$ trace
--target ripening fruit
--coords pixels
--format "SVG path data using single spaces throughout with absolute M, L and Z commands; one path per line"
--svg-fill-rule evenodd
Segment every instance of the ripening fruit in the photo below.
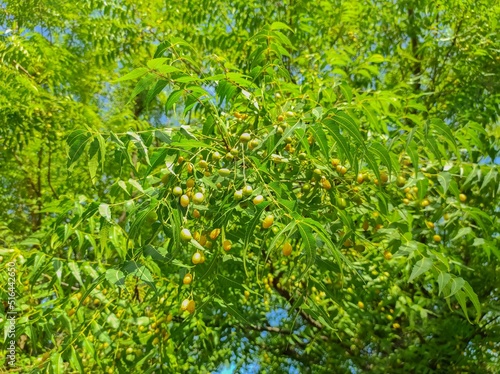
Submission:
M 235 191 L 234 195 L 234 199 L 238 201 L 242 199 L 243 197 L 243 192 L 242 190 L 238 190 L 236 191 Z
M 193 188 L 195 185 L 195 180 L 191 178 L 187 180 L 186 184 L 187 188 Z
M 394 323 L 393 326 L 394 329 L 396 329 L 400 328 L 400 324 L 398 323 Z
M 329 182 L 326 178 L 322 178 L 321 183 L 322 187 L 327 190 L 330 190 L 332 186 L 331 185 L 330 180 Z
M 192 163 L 188 163 L 187 166 L 187 172 L 190 174 L 194 173 L 193 172 L 194 167 Z
M 179 156 L 177 162 L 179 164 L 180 164 L 184 161 L 184 157 L 183 156 Z
M 425 222 L 427 227 L 430 229 L 434 229 L 435 226 L 433 222 L 427 221 Z
M 183 194 L 182 188 L 178 186 L 174 187 L 172 191 L 174 195 L 175 196 L 179 197 L 180 196 Z
M 436 235 L 433 236 L 433 240 L 436 242 L 440 242 L 442 240 L 441 236 L 436 234 Z
M 198 209 L 194 209 L 192 214 L 195 219 L 196 217 L 196 219 L 200 218 L 201 215 Z
M 195 265 L 202 263 L 202 253 L 197 251 L 197 252 L 194 253 L 192 257 L 192 263 Z
M 188 229 L 182 229 L 180 235 L 182 240 L 186 241 L 190 241 L 192 239 L 192 235 Z
M 203 160 L 200 160 L 198 164 L 198 165 L 200 168 L 201 169 L 205 169 L 209 166 L 208 165 L 207 161 Z
M 447 221 L 447 219 L 448 221 L 450 217 L 449 213 L 445 213 L 443 216 L 443 219 Z
M 284 116 L 282 115 L 278 115 L 277 119 L 280 123 L 281 122 L 284 120 Z
M 193 280 L 193 276 L 189 273 L 185 274 L 185 275 L 183 279 L 183 284 L 185 285 L 189 285 L 192 281 Z
M 223 168 L 218 170 L 218 174 L 222 177 L 227 177 L 229 176 L 231 172 L 230 170 L 226 168 Z
M 183 311 L 187 311 L 192 314 L 195 310 L 195 304 L 194 300 L 184 299 L 181 305 L 181 310 Z
M 210 239 L 214 240 L 218 239 L 217 238 L 220 234 L 221 230 L 218 228 L 216 228 L 212 230 L 209 235 Z
M 358 184 L 362 184 L 364 181 L 364 175 L 361 173 L 360 172 L 357 176 L 357 182 Z
M 389 179 L 387 174 L 385 173 L 381 173 L 380 175 L 380 179 L 384 184 L 388 182 L 388 178 Z
M 226 252 L 230 250 L 232 248 L 232 244 L 231 241 L 227 240 L 224 240 L 223 244 L 223 248 Z
M 466 202 L 467 198 L 468 197 L 464 194 L 463 193 L 459 194 L 459 200 L 462 202 Z
M 428 207 L 426 206 L 430 205 L 430 201 L 428 199 L 424 199 L 423 201 L 422 199 L 421 206 L 424 207 Z
M 385 256 L 383 257 L 387 260 L 390 260 L 392 257 L 392 253 L 388 251 L 385 251 L 383 255 Z
M 193 202 L 197 204 L 199 204 L 203 202 L 204 201 L 204 197 L 203 193 L 199 192 L 197 192 L 193 197 Z
M 402 176 L 398 176 L 396 183 L 398 187 L 403 187 L 406 183 L 406 179 Z
M 261 195 L 257 195 L 253 200 L 253 204 L 256 205 L 257 205 L 263 202 L 264 201 L 264 197 Z
M 364 309 L 364 303 L 362 301 L 358 301 L 358 303 L 357 304 L 360 309 Z
M 362 227 L 364 231 L 368 231 L 369 227 L 369 223 L 366 219 L 363 223 L 363 226 Z
M 265 229 L 266 229 L 272 226 L 274 221 L 274 216 L 272 215 L 267 215 L 263 221 L 262 223 L 262 227 Z
M 282 252 L 284 256 L 290 256 L 292 252 L 292 245 L 288 242 L 287 242 L 283 245 Z
M 251 135 L 248 133 L 242 133 L 240 136 L 240 142 L 242 143 L 246 143 L 250 141 L 251 139 Z
M 245 185 L 247 186 L 244 186 L 242 191 L 244 196 L 250 196 L 252 194 L 253 190 L 253 188 L 249 185 Z
M 406 198 L 404 198 L 403 201 L 404 204 L 407 205 L 410 203 L 410 200 Z
M 347 168 L 345 166 L 341 166 L 340 171 L 339 170 L 340 174 L 345 175 L 347 172 Z
M 340 163 L 341 161 L 338 159 L 333 159 L 331 162 L 331 163 L 333 167 L 337 167 Z
M 248 147 L 251 151 L 252 150 L 259 146 L 260 143 L 258 139 L 253 139 L 248 143 Z
M 180 205 L 185 208 L 189 205 L 189 201 L 190 201 L 188 196 L 185 194 L 180 197 Z
M 211 158 L 212 160 L 216 162 L 220 160 L 222 157 L 220 153 L 216 151 L 217 152 L 212 153 Z

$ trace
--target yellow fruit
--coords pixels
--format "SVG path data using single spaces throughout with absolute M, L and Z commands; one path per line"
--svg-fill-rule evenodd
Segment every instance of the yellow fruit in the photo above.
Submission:
M 406 183 L 406 179 L 404 177 L 400 176 L 397 179 L 396 183 L 398 187 L 403 187 Z
M 180 197 L 180 205 L 185 208 L 188 206 L 190 201 L 188 196 L 185 194 Z
M 227 240 L 226 239 L 223 243 L 223 248 L 225 251 L 229 251 L 232 247 L 232 245 L 231 241 Z
M 265 230 L 266 229 L 272 226 L 274 221 L 274 216 L 272 215 L 267 215 L 263 221 L 262 226 Z
M 392 253 L 388 251 L 385 251 L 384 253 L 384 257 L 386 260 L 390 260 L 392 257 Z
M 278 121 L 281 122 L 284 120 L 284 116 L 283 115 L 279 115 L 277 118 Z
M 421 206 L 424 207 L 428 207 L 426 206 L 430 205 L 430 201 L 428 199 L 424 199 L 423 201 L 422 199 Z
M 333 159 L 331 162 L 331 163 L 333 167 L 337 167 L 340 163 L 341 161 L 338 159 Z
M 202 254 L 199 252 L 195 252 L 192 257 L 192 263 L 195 265 L 202 263 Z
M 197 219 L 200 218 L 201 214 L 200 214 L 199 210 L 195 209 L 193 211 L 193 217 Z
M 193 278 L 191 274 L 189 273 L 188 273 L 184 276 L 183 280 L 183 284 L 188 285 L 192 282 Z
M 287 242 L 283 245 L 282 252 L 284 256 L 290 256 L 292 252 L 292 245 L 288 242 Z
M 360 172 L 357 176 L 357 182 L 358 184 L 362 184 L 364 181 L 364 175 L 361 173 Z
M 459 193 L 459 199 L 461 202 L 465 202 L 467 200 L 467 196 L 465 194 L 461 193 L 460 195 Z
M 407 205 L 410 203 L 410 200 L 406 198 L 404 198 L 403 201 L 404 204 Z
M 172 191 L 174 195 L 175 196 L 179 197 L 180 196 L 183 194 L 182 188 L 178 186 L 174 187 Z
M 450 217 L 448 213 L 446 213 L 443 215 L 443 219 L 445 220 L 449 220 Z
M 194 194 L 193 198 L 193 202 L 197 204 L 199 204 L 203 202 L 204 201 L 204 197 L 203 193 L 199 192 L 198 192 Z
M 181 310 L 186 311 L 187 311 L 192 314 L 195 310 L 195 304 L 194 300 L 184 299 L 181 305 Z
M 177 162 L 179 164 L 180 164 L 184 161 L 184 157 L 180 156 L 179 155 Z
M 181 239 L 185 241 L 190 241 L 192 239 L 192 235 L 188 229 L 182 229 L 180 235 Z
M 384 184 L 388 182 L 388 175 L 385 173 L 381 173 L 380 175 L 380 179 Z
M 360 309 L 364 309 L 364 303 L 362 301 L 358 301 L 358 306 Z
M 418 191 L 418 187 L 414 186 L 415 187 L 411 187 L 413 188 L 411 189 L 414 194 L 415 192 L 415 195 Z
M 257 195 L 253 200 L 253 204 L 256 205 L 257 205 L 263 202 L 264 201 L 264 197 L 261 195 Z
M 345 174 L 347 173 L 347 168 L 344 166 L 342 166 L 340 170 L 340 174 L 344 175 Z
M 435 226 L 433 222 L 427 221 L 425 222 L 427 227 L 430 229 L 434 229 Z
M 433 236 L 433 240 L 436 242 L 440 242 L 442 240 L 441 236 L 436 234 L 436 235 Z
M 194 173 L 193 172 L 194 167 L 192 163 L 188 163 L 187 166 L 187 172 L 190 174 Z
M 212 240 L 216 240 L 217 238 L 220 234 L 221 230 L 219 228 L 215 228 L 217 229 L 213 229 L 210 233 L 209 236 Z
M 398 323 L 394 323 L 393 326 L 394 329 L 396 329 L 400 328 L 400 324 Z
M 186 184 L 187 188 L 193 188 L 195 185 L 195 180 L 191 178 L 187 180 Z
M 332 186 L 331 187 L 331 183 L 325 178 L 322 178 L 322 179 L 321 183 L 323 188 L 327 190 L 330 190 Z
M 336 170 L 339 174 L 341 171 L 343 166 L 339 164 L 337 165 L 336 166 Z M 333 165 L 333 162 L 332 163 Z
M 250 296 L 250 292 L 247 290 L 245 290 L 244 293 L 245 298 L 248 298 Z

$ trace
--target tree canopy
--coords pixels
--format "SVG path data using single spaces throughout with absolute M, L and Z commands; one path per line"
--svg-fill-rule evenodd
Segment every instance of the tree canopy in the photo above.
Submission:
M 0 2 L 0 206 L 0 257 L 3 301 L 8 299 L 8 263 L 16 265 L 16 369 L 6 358 L 9 303 L 0 308 L 0 325 L 4 326 L 3 367 L 21 372 L 46 373 L 102 372 L 191 373 L 253 372 L 372 373 L 495 373 L 500 371 L 500 241 L 499 237 L 500 147 L 500 4 L 492 0 L 318 1 L 205 0 L 199 1 L 64 0 L 52 1 L 8 0 Z

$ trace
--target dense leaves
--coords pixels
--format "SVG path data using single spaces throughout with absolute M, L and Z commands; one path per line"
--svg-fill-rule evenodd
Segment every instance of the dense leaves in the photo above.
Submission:
M 475 3 L 412 1 L 385 2 L 299 1 L 270 4 L 261 1 L 149 2 L 40 2 L 8 1 L 1 4 L 0 67 L 5 82 L 0 88 L 2 210 L 0 218 L 2 264 L 15 260 L 18 280 L 17 365 L 32 372 L 215 372 L 227 367 L 234 372 L 497 372 L 499 368 L 498 237 L 499 149 L 500 61 L 498 34 L 499 5 L 487 0 Z

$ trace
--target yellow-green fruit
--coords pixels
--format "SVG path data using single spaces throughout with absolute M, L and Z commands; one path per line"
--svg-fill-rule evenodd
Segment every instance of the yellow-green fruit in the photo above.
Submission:
M 187 180 L 186 184 L 187 188 L 193 188 L 195 185 L 195 180 L 191 178 Z
M 188 229 L 182 229 L 180 235 L 182 240 L 186 241 L 190 241 L 192 239 L 192 235 Z
M 146 220 L 148 223 L 152 223 L 157 221 L 158 217 L 157 213 L 155 211 L 151 211 L 147 214 L 146 219 Z
M 203 160 L 201 160 L 202 161 L 199 161 L 198 165 L 201 169 L 205 169 L 209 166 L 208 165 L 207 161 Z
M 204 197 L 203 193 L 199 192 L 197 192 L 193 197 L 193 202 L 197 204 L 199 204 L 203 202 L 204 201 Z
M 242 143 L 246 143 L 250 141 L 251 139 L 251 135 L 248 133 L 244 133 L 240 135 L 240 142 Z
M 400 176 L 398 176 L 396 183 L 398 187 L 403 187 L 406 183 L 406 179 L 404 177 Z
M 242 199 L 243 197 L 243 192 L 242 190 L 238 190 L 236 191 L 235 191 L 234 195 L 234 199 L 238 201 Z
M 180 197 L 180 205 L 185 208 L 188 206 L 190 201 L 188 196 L 185 194 Z
M 347 208 L 347 203 L 346 199 L 342 198 L 338 198 L 337 201 L 337 205 L 339 209 L 343 210 Z
M 175 196 L 179 197 L 180 196 L 183 194 L 182 188 L 178 186 L 174 187 L 172 191 L 174 195 Z
M 191 274 L 189 273 L 188 273 L 184 276 L 183 280 L 183 284 L 188 285 L 192 282 L 193 278 Z
M 427 221 L 425 222 L 427 227 L 430 229 L 434 229 L 435 226 L 433 222 Z
M 466 195 L 461 193 L 460 195 L 459 193 L 459 199 L 461 202 L 465 202 L 467 200 L 467 196 Z
M 229 176 L 231 172 L 230 170 L 226 168 L 223 168 L 218 170 L 218 174 L 222 177 L 227 177 Z
M 292 252 L 292 245 L 288 242 L 287 242 L 283 245 L 282 252 L 284 256 L 290 256 Z
M 260 145 L 260 141 L 256 139 L 252 139 L 249 143 L 248 146 L 250 150 L 252 150 L 259 146 Z
M 274 216 L 272 215 L 267 215 L 263 221 L 262 226 L 265 230 L 266 229 L 272 226 L 274 221 Z
M 360 309 L 364 309 L 364 303 L 362 301 L 358 301 L 358 306 Z
M 242 191 L 244 196 L 248 196 L 252 194 L 253 190 L 253 188 L 249 185 L 245 185 L 247 186 L 244 186 Z
M 220 153 L 216 151 L 217 152 L 212 153 L 211 158 L 214 161 L 219 161 L 222 157 Z
M 264 201 L 264 197 L 261 195 L 257 195 L 253 200 L 254 205 L 257 205 L 263 202 Z

